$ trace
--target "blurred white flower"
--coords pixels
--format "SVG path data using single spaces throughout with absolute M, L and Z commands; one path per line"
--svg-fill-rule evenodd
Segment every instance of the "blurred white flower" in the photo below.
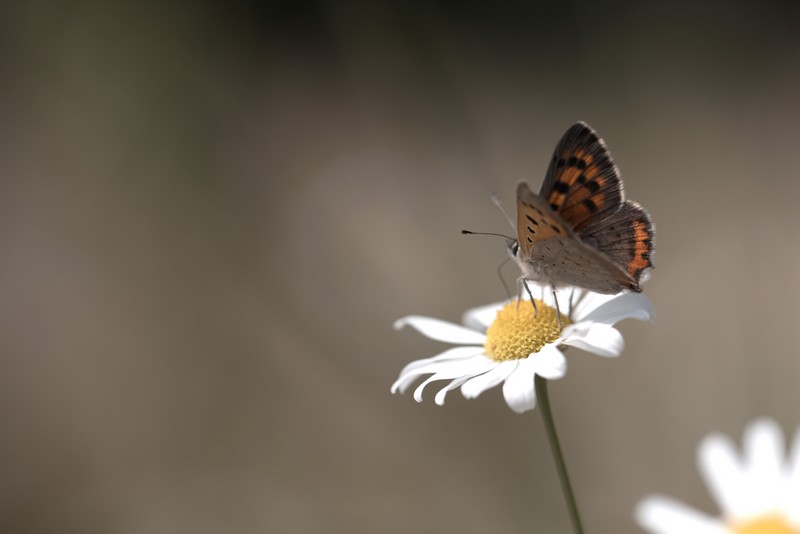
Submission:
M 654 314 L 651 302 L 643 294 L 627 293 L 615 295 L 602 295 L 577 289 L 567 289 L 558 291 L 558 302 L 562 311 L 560 328 L 551 292 L 529 282 L 532 291 L 542 293 L 542 299 L 536 299 L 538 313 L 534 313 L 530 300 L 514 300 L 469 310 L 464 314 L 464 327 L 429 317 L 409 316 L 398 320 L 394 325 L 397 330 L 408 325 L 430 338 L 457 345 L 434 357 L 415 361 L 405 367 L 391 388 L 392 393 L 405 392 L 414 381 L 424 375 L 431 375 L 415 389 L 414 398 L 421 403 L 424 388 L 433 381 L 449 380 L 448 384 L 435 395 L 435 403 L 443 405 L 447 392 L 459 387 L 466 398 L 474 398 L 490 388 L 502 383 L 505 400 L 513 411 L 520 413 L 533 409 L 536 404 L 534 381 L 535 374 L 547 379 L 558 379 L 565 375 L 567 365 L 561 347 L 572 346 L 606 357 L 617 357 L 624 349 L 624 340 L 614 324 L 622 319 L 631 318 L 651 320 Z
M 635 513 L 638 523 L 653 534 L 800 534 L 800 432 L 796 435 L 792 449 L 787 459 L 783 433 L 775 421 L 764 418 L 750 424 L 744 434 L 742 456 L 738 455 L 733 442 L 725 436 L 714 434 L 705 438 L 698 449 L 698 465 L 710 492 L 720 509 L 720 517 L 712 517 L 671 498 L 663 496 L 651 496 L 640 502 Z

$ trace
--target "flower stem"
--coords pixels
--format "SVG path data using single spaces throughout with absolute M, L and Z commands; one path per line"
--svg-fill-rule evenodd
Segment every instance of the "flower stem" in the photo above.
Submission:
M 562 451 L 559 442 L 550 404 L 547 388 L 547 379 L 537 375 L 535 377 L 535 390 L 540 402 L 541 413 L 561 485 L 570 518 L 575 534 L 583 534 L 583 530 L 575 498 L 572 489 Z

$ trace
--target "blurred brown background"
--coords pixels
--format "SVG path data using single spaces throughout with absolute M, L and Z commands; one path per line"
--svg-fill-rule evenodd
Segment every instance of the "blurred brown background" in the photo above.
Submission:
M 800 317 L 800 160 L 800 2 L 706 2 L 702 3 L 596 2 L 478 4 L 470 2 L 340 3 L 123 4 L 94 1 L 2 4 L 0 19 L 0 532 L 237 533 L 290 532 L 569 532 L 569 525 L 538 411 L 515 416 L 495 388 L 472 402 L 453 392 L 443 409 L 405 396 L 390 396 L 389 386 L 407 361 L 436 354 L 444 345 L 390 327 L 396 318 L 413 312 L 458 321 L 464 309 L 505 298 L 495 270 L 506 255 L 501 240 L 459 236 L 460 229 L 507 232 L 507 223 L 488 198 L 494 191 L 510 205 L 518 179 L 538 188 L 557 138 L 576 120 L 586 120 L 604 137 L 623 173 L 628 196 L 649 208 L 657 227 L 656 269 L 646 290 L 657 308 L 657 324 L 622 323 L 628 349 L 615 361 L 571 351 L 569 375 L 551 387 L 556 416 L 588 532 L 638 533 L 631 511 L 641 496 L 660 490 L 714 513 L 715 509 L 693 465 L 695 446 L 712 429 L 738 436 L 751 417 L 771 414 L 788 432 L 800 422 L 800 352 L 795 337 Z

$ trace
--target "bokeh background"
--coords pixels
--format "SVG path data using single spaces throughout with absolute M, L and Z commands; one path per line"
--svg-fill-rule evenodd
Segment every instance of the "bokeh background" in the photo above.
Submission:
M 458 321 L 465 309 L 506 297 L 495 270 L 506 256 L 502 240 L 460 236 L 460 229 L 507 232 L 507 223 L 489 199 L 494 191 L 509 205 L 520 178 L 538 188 L 555 143 L 570 123 L 584 119 L 604 137 L 624 176 L 627 194 L 650 210 L 657 227 L 656 268 L 646 290 L 657 308 L 657 324 L 622 323 L 628 349 L 614 361 L 571 350 L 569 374 L 550 390 L 587 532 L 636 533 L 631 511 L 642 496 L 657 491 L 676 496 L 710 513 L 717 512 L 694 468 L 697 441 L 713 430 L 740 437 L 744 424 L 760 415 L 774 416 L 788 433 L 800 423 L 800 349 L 795 341 L 800 313 L 800 160 L 800 1 L 590 2 L 408 2 L 392 4 L 331 2 L 123 3 L 97 1 L 2 3 L 0 19 L 0 531 L 12 533 L 79 532 L 159 533 L 368 532 L 570 532 L 539 413 L 512 414 L 497 388 L 470 402 L 452 392 L 445 407 L 389 394 L 389 386 L 406 362 L 438 353 L 444 346 L 411 332 L 391 330 L 394 319 L 413 312 Z

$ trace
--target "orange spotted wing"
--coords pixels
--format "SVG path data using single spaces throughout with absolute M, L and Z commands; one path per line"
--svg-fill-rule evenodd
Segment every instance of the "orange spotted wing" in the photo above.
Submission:
M 517 187 L 517 228 L 519 245 L 516 258 L 523 271 L 523 276 L 550 285 L 572 285 L 603 293 L 616 293 L 624 289 L 640 291 L 639 282 L 646 269 L 652 267 L 653 235 L 652 224 L 646 212 L 634 202 L 625 201 L 619 173 L 604 143 L 588 125 L 578 122 L 567 131 L 557 145 L 539 195 L 533 194 L 523 181 Z

